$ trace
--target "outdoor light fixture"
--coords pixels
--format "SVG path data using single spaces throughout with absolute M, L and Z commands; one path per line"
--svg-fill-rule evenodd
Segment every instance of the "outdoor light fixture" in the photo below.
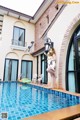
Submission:
M 31 45 L 33 46 L 34 42 L 35 41 L 31 41 Z
M 28 52 L 29 52 L 34 43 L 34 41 L 31 41 L 31 45 L 29 46 L 28 47 Z
M 50 38 L 46 38 L 45 41 L 44 45 L 45 47 L 45 53 L 47 54 L 51 48 L 53 48 L 54 43 L 52 42 Z

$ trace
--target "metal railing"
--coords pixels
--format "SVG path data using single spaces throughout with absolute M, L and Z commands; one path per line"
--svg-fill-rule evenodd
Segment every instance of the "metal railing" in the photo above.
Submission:
M 27 47 L 27 43 L 23 41 L 20 41 L 12 39 L 12 45 L 18 46 Z

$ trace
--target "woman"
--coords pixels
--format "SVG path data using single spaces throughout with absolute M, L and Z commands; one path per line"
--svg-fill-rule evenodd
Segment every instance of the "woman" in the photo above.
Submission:
M 47 72 L 49 72 L 51 77 L 51 81 L 49 83 L 51 87 L 52 88 L 56 88 L 56 69 L 55 71 L 56 67 L 56 54 L 54 48 L 51 48 L 49 52 L 48 53 L 48 65 Z

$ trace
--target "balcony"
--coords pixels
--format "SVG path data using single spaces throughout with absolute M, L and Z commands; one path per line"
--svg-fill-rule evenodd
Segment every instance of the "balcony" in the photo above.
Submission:
M 24 51 L 28 50 L 27 49 L 27 43 L 23 41 L 14 40 L 13 38 L 11 45 L 11 49 L 19 50 Z

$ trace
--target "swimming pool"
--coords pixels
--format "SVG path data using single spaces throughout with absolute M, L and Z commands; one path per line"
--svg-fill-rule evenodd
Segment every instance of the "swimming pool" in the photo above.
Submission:
M 7 82 L 3 83 L 0 83 L 0 113 L 2 113 L 7 112 L 8 116 L 8 120 L 21 120 L 23 118 L 36 115 L 39 114 L 41 114 L 47 112 L 56 110 L 67 107 L 75 105 L 80 103 L 80 97 L 75 96 L 71 95 L 56 91 L 47 89 L 45 88 L 40 87 L 33 85 L 28 85 L 22 84 L 15 82 Z

